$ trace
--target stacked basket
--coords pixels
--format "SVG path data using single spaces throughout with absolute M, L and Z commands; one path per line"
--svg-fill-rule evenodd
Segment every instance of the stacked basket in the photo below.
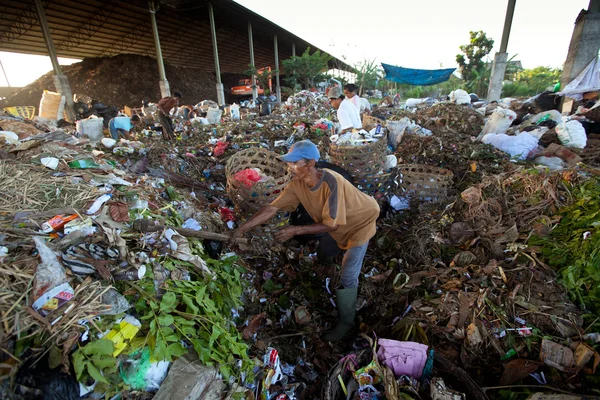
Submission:
M 255 211 L 275 200 L 283 190 L 289 181 L 290 177 L 285 164 L 277 159 L 278 154 L 262 148 L 249 148 L 233 155 L 228 161 L 226 166 L 227 192 L 233 202 L 239 210 L 251 211 Z M 271 178 L 264 182 L 256 182 L 253 186 L 249 187 L 240 182 L 235 179 L 235 174 L 248 168 L 257 168 L 261 170 L 263 174 Z
M 345 169 L 352 177 L 356 186 L 362 191 L 373 196 L 377 199 L 381 199 L 392 186 L 391 174 L 386 171 L 387 147 L 387 137 L 385 136 L 376 141 L 368 143 L 364 145 L 354 146 L 350 145 L 346 146 L 330 143 L 329 154 L 331 158 L 331 162 Z

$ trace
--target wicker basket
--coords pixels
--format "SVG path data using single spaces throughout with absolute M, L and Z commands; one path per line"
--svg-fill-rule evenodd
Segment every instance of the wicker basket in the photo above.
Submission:
M 238 209 L 254 211 L 272 202 L 283 190 L 290 180 L 290 177 L 285 163 L 277 159 L 278 154 L 262 148 L 255 147 L 243 150 L 233 155 L 228 161 L 226 166 L 227 192 L 229 196 Z M 274 178 L 264 182 L 258 182 L 249 188 L 235 179 L 234 175 L 238 172 L 250 168 L 259 168 L 264 174 Z
M 453 173 L 449 170 L 428 165 L 414 164 L 403 164 L 397 166 L 399 187 L 398 196 L 408 196 L 411 200 L 416 199 L 423 202 L 433 202 L 440 201 L 446 198 L 452 185 Z
M 382 194 L 391 187 L 391 183 L 390 174 L 385 172 L 387 154 L 387 137 L 384 136 L 375 142 L 359 146 L 339 146 L 331 142 L 329 149 L 329 154 L 333 163 L 343 168 L 351 175 L 356 186 L 364 192 L 374 196 Z
M 594 164 L 600 162 L 600 140 L 596 139 L 588 139 L 585 148 L 581 149 L 577 148 L 567 148 L 572 151 L 581 157 L 583 161 L 588 164 Z

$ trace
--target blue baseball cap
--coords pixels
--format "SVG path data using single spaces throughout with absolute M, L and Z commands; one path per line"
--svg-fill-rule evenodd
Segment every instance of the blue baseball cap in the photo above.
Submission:
M 279 157 L 279 159 L 285 162 L 295 162 L 304 159 L 319 161 L 320 157 L 320 153 L 316 145 L 309 140 L 304 140 L 296 143 L 292 146 L 286 155 Z

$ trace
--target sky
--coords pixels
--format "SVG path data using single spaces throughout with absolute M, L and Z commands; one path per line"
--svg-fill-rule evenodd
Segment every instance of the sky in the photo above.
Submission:
M 343 1 L 319 0 L 284 1 L 276 2 L 269 0 L 235 0 L 241 4 L 325 51 L 354 65 L 367 59 L 409 68 L 432 69 L 456 67 L 456 55 L 460 52 L 459 46 L 469 42 L 469 31 L 483 31 L 495 41 L 490 60 L 499 49 L 508 0 L 347 0 Z M 589 0 L 517 0 L 508 45 L 509 59 L 520 60 L 525 69 L 544 66 L 560 68 L 565 61 L 576 18 L 580 11 L 588 8 Z M 25 86 L 52 69 L 49 57 L 0 52 L 0 59 L 11 86 Z M 58 58 L 63 66 L 79 60 Z M 0 71 L 0 86 L 8 85 L 4 74 Z
M 275 2 L 271 0 L 234 0 L 239 3 L 320 48 L 339 58 L 345 57 L 352 65 L 368 59 L 408 68 L 431 69 L 456 67 L 456 56 L 460 51 L 459 46 L 469 42 L 469 31 L 483 31 L 495 41 L 491 57 L 499 50 L 508 0 L 347 0 L 343 1 L 311 0 Z M 508 45 L 509 59 L 516 54 L 515 60 L 521 60 L 524 68 L 529 69 L 539 66 L 562 67 L 566 57 L 576 18 L 580 11 L 588 8 L 589 0 L 517 0 Z

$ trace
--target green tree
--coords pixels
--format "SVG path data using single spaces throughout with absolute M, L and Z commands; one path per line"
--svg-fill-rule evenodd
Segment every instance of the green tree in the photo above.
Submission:
M 489 54 L 494 44 L 494 40 L 487 37 L 483 31 L 470 31 L 470 43 L 459 47 L 463 54 L 459 54 L 455 57 L 464 80 L 468 82 L 481 78 L 487 68 L 483 58 Z
M 282 64 L 285 70 L 285 83 L 294 88 L 300 87 L 302 89 L 307 89 L 315 86 L 317 82 L 327 79 L 326 73 L 328 69 L 328 64 L 331 59 L 331 56 L 318 50 L 311 55 L 308 47 L 305 52 L 300 56 L 293 56 L 287 60 L 283 60 Z
M 254 76 L 258 82 L 260 87 L 264 89 L 264 95 L 270 95 L 270 89 L 273 76 L 277 71 L 268 69 L 269 68 L 264 68 L 261 72 L 253 65 L 249 63 L 249 69 L 244 72 L 245 74 L 251 78 Z M 253 88 L 256 86 L 253 82 Z
M 368 89 L 373 89 L 377 87 L 378 83 L 383 77 L 383 72 L 379 64 L 374 60 L 368 60 L 368 59 L 358 64 L 354 67 L 356 74 L 356 84 L 359 88 L 358 91 L 358 95 L 362 97 L 363 90 Z

